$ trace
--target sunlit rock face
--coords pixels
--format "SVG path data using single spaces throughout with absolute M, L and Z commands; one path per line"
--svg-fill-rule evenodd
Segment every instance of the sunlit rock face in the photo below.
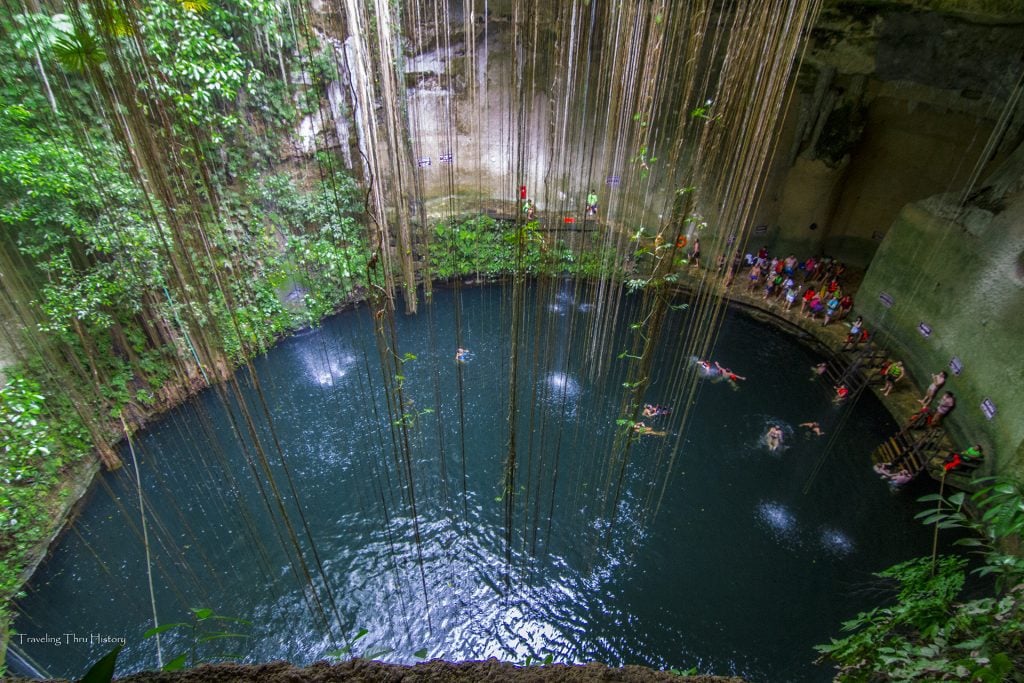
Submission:
M 765 190 L 751 222 L 765 228 L 759 235 L 782 251 L 823 250 L 842 253 L 850 264 L 866 266 L 903 204 L 963 186 L 979 168 L 983 174 L 1000 163 L 1019 143 L 1024 117 L 1019 107 L 1006 113 L 1005 130 L 986 148 L 1020 77 L 1019 46 L 1024 40 L 1024 26 L 1017 15 L 924 12 L 908 3 L 869 4 L 826 2 L 809 39 Z M 496 209 L 512 204 L 522 185 L 542 212 L 572 213 L 590 189 L 597 189 L 603 204 L 631 202 L 630 195 L 617 196 L 608 179 L 626 176 L 638 163 L 639 149 L 625 149 L 613 116 L 630 111 L 610 112 L 602 71 L 618 64 L 617 80 L 642 79 L 650 76 L 625 63 L 627 51 L 602 52 L 602 27 L 545 5 L 528 23 L 516 17 L 514 2 L 492 2 L 475 13 L 450 2 L 448 18 L 432 12 L 410 12 L 401 26 L 405 47 L 401 67 L 408 106 L 408 134 L 423 206 L 406 207 L 413 212 L 447 210 L 452 206 L 479 209 L 481 200 Z M 342 146 L 347 164 L 358 166 L 361 141 L 358 102 L 342 102 L 352 80 L 366 77 L 353 68 L 340 69 L 341 89 L 328 87 L 328 118 L 357 118 L 356 125 L 323 123 L 326 144 Z M 327 44 L 341 45 L 340 27 L 326 7 L 313 18 L 323 25 Z M 677 119 L 715 93 L 690 94 L 671 101 Z M 654 195 L 666 191 L 668 180 L 654 171 L 648 178 Z M 322 124 L 309 120 L 298 136 L 305 146 Z M 340 64 L 356 64 L 350 55 L 339 55 Z M 646 219 L 657 222 L 660 212 L 654 209 Z M 555 30 L 555 22 L 563 19 L 568 28 Z

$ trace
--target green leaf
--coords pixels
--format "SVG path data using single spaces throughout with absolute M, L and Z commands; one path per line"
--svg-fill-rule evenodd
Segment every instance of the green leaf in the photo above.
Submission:
M 248 635 L 239 633 L 222 632 L 218 633 L 208 634 L 197 638 L 197 642 L 206 642 L 220 639 L 231 638 L 248 638 Z
M 981 636 L 968 641 L 967 641 L 953 645 L 957 649 L 972 650 L 982 646 L 987 642 L 987 638 L 985 636 Z
M 119 645 L 110 652 L 91 666 L 84 676 L 78 683 L 109 683 L 112 681 L 116 665 L 117 658 L 124 645 Z
M 421 648 L 412 654 L 414 657 L 420 659 L 427 659 L 428 655 L 428 651 L 427 648 Z
M 165 663 L 162 670 L 170 672 L 182 670 L 186 666 L 188 654 L 184 653 Z
M 944 499 L 938 494 L 928 494 L 918 498 L 917 501 L 921 503 L 936 502 Z
M 207 619 L 214 615 L 214 611 L 209 608 L 190 608 L 197 620 L 202 621 Z
M 191 625 L 184 623 L 178 622 L 180 623 L 169 623 L 150 629 L 143 633 L 143 638 L 146 639 L 178 627 L 187 627 Z

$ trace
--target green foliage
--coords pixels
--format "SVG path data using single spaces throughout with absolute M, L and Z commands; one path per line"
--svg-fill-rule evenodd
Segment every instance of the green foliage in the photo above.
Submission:
M 367 628 L 359 628 L 342 647 L 330 649 L 322 654 L 323 657 L 340 660 L 357 659 L 373 660 L 394 652 L 394 648 L 384 648 L 367 645 L 361 641 L 370 634 Z M 417 659 L 426 659 L 429 651 L 425 648 L 419 648 L 412 656 Z
M 14 26 L 12 31 L 13 45 L 21 57 L 32 57 L 37 50 L 44 52 L 52 47 L 59 38 L 73 34 L 74 30 L 69 17 L 63 14 L 48 15 L 41 13 L 37 14 L 20 14 L 14 15 Z
M 118 645 L 114 649 L 91 666 L 79 683 L 110 683 L 113 679 L 116 667 L 116 662 L 123 645 Z
M 161 635 L 169 635 L 177 645 L 185 645 L 187 649 L 164 662 L 163 671 L 175 671 L 188 667 L 193 667 L 202 662 L 209 662 L 240 659 L 243 654 L 224 651 L 220 649 L 227 643 L 239 644 L 249 638 L 248 634 L 231 631 L 225 629 L 234 625 L 251 626 L 251 622 L 243 619 L 219 615 L 209 608 L 190 608 L 190 621 L 163 624 L 144 633 L 143 638 L 155 638 Z
M 17 589 L 27 553 L 46 537 L 50 513 L 47 499 L 41 495 L 56 486 L 63 467 L 81 458 L 87 450 L 84 431 L 71 411 L 59 413 L 60 421 L 55 420 L 39 384 L 9 370 L 9 378 L 6 385 L 0 388 L 0 513 L 0 623 L 6 622 L 6 605 Z
M 91 33 L 83 27 L 75 27 L 71 32 L 59 34 L 53 44 L 53 50 L 58 60 L 66 70 L 74 72 L 87 72 L 90 68 L 98 66 L 107 60 L 106 52 Z
M 194 323 L 206 327 L 208 338 L 235 361 L 266 349 L 283 331 L 331 312 L 365 276 L 367 253 L 359 223 L 363 198 L 353 179 L 336 173 L 312 190 L 295 188 L 283 175 L 263 182 L 253 168 L 281 158 L 277 134 L 295 118 L 289 84 L 262 76 L 260 59 L 278 75 L 278 57 L 294 48 L 290 32 L 278 33 L 281 6 L 273 0 L 144 0 L 128 17 L 112 5 L 90 5 L 106 16 L 91 16 L 88 5 L 74 5 L 74 24 L 67 15 L 0 13 L 0 54 L 6 65 L 0 76 L 0 236 L 7 245 L 3 264 L 5 287 L 32 329 L 10 331 L 35 337 L 26 349 L 40 349 L 3 389 L 0 412 L 3 434 L 0 479 L 0 626 L 28 555 L 47 534 L 61 505 L 61 476 L 91 449 L 91 432 L 101 439 L 114 433 L 120 414 L 144 418 L 172 394 L 160 391 L 192 357 L 186 340 Z M 193 207 L 203 218 L 204 242 L 171 239 L 161 197 L 147 197 L 128 170 L 135 166 L 116 143 L 112 122 L 98 119 L 107 103 L 98 86 L 114 91 L 120 104 L 135 101 L 143 116 L 162 117 L 151 128 L 156 146 L 171 148 L 184 173 L 171 191 L 203 186 L 200 161 L 212 170 L 220 205 Z M 120 78 L 111 65 L 114 57 L 145 63 L 151 78 L 139 84 Z M 298 313 L 285 303 L 283 290 L 296 283 L 310 293 L 309 306 Z M 40 79 L 47 76 L 61 91 L 51 107 Z M 195 264 L 181 289 L 175 263 Z M 258 55 L 245 55 L 247 46 L 259 46 Z M 88 431 L 77 415 L 90 415 Z
M 1018 544 L 1024 529 L 1024 492 L 1018 483 L 992 480 L 971 499 L 980 512 L 980 519 L 972 519 L 964 512 L 965 494 L 959 493 L 944 499 L 936 495 L 923 497 L 921 501 L 938 504 L 938 509 L 929 509 L 918 516 L 926 522 L 947 529 L 968 530 L 977 533 L 957 542 L 977 550 L 983 564 L 973 571 L 982 577 L 995 578 L 992 595 L 965 600 L 961 594 L 966 578 L 966 559 L 953 557 L 923 558 L 903 562 L 877 575 L 896 584 L 893 604 L 863 612 L 842 626 L 850 635 L 815 648 L 839 665 L 836 681 L 913 681 L 958 680 L 989 681 L 1020 680 L 1020 672 L 1024 670 L 1024 562 L 1012 544 Z
M 353 180 L 340 172 L 319 183 L 312 197 L 300 197 L 292 190 L 277 183 L 275 207 L 281 212 L 282 223 L 291 233 L 287 239 L 287 254 L 291 264 L 289 275 L 304 291 L 304 308 L 308 323 L 315 323 L 338 308 L 357 286 L 366 285 L 369 254 L 362 227 L 355 218 L 362 213 L 361 197 Z M 273 192 L 275 188 L 264 188 Z
M 458 221 L 436 224 L 429 248 L 434 277 L 442 279 L 472 275 L 494 277 L 519 272 L 531 275 L 555 275 L 570 274 L 582 277 L 614 276 L 622 274 L 612 248 L 602 245 L 599 240 L 583 238 L 580 245 L 569 246 L 563 240 L 545 235 L 536 222 L 530 222 L 518 227 L 512 222 L 501 222 L 483 214 Z
M 44 330 L 60 335 L 69 334 L 75 322 L 106 329 L 113 321 L 109 310 L 120 307 L 134 313 L 142 281 L 153 276 L 159 261 L 156 233 L 143 221 L 138 205 L 140 194 L 119 168 L 113 150 L 99 143 L 87 151 L 70 146 L 64 139 L 43 133 L 35 114 L 15 104 L 0 110 L 0 232 L 8 234 L 24 255 L 31 258 L 36 271 L 26 275 L 42 285 L 40 304 L 45 315 Z
M 234 99 L 240 88 L 263 76 L 243 56 L 235 40 L 217 29 L 217 21 L 230 21 L 222 17 L 210 17 L 193 4 L 163 0 L 150 0 L 139 14 L 141 21 L 140 29 L 155 67 L 161 75 L 142 87 L 151 87 L 162 101 L 170 103 L 182 118 L 192 124 L 210 129 L 213 143 L 219 142 L 221 134 L 238 123 L 237 118 L 227 110 L 226 103 Z M 218 8 L 212 12 L 220 13 L 226 10 Z
M 680 669 L 676 667 L 672 667 L 667 670 L 671 674 L 679 676 L 695 676 L 699 674 L 698 667 L 694 666 L 686 669 Z

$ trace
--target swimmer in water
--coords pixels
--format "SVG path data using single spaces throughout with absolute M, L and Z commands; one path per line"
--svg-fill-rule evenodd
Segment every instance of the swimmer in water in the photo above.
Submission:
M 799 425 L 799 426 L 808 428 L 808 430 L 816 436 L 821 436 L 825 433 L 821 429 L 818 422 L 806 422 Z
M 739 376 L 729 369 L 722 367 L 716 360 L 714 364 L 718 373 L 729 381 L 734 382 L 745 380 L 746 378 L 742 376 Z
M 783 438 L 783 433 L 780 427 L 776 425 L 773 425 L 766 434 L 766 441 L 769 449 L 773 451 L 778 449 L 781 445 Z
M 467 360 L 470 353 L 468 349 L 458 348 L 455 357 L 456 361 L 463 362 Z
M 708 378 L 715 378 L 719 376 L 719 369 L 716 367 L 717 363 L 713 365 L 709 360 L 696 360 L 701 374 Z
M 873 466 L 874 471 L 887 481 L 894 487 L 900 487 L 908 483 L 915 478 L 915 474 L 906 468 L 901 468 L 897 471 L 892 463 L 880 463 Z
M 643 411 L 643 417 L 657 417 L 663 415 L 668 415 L 671 411 L 671 409 L 659 405 L 645 404 Z
M 666 436 L 666 431 L 656 431 L 642 422 L 638 422 L 633 425 L 634 430 L 638 435 Z

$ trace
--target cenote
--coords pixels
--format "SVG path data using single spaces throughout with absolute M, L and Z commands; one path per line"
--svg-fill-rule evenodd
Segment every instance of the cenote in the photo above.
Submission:
M 814 665 L 813 643 L 826 642 L 844 620 L 878 601 L 875 571 L 930 550 L 930 531 L 913 521 L 915 491 L 895 494 L 872 474 L 868 455 L 895 426 L 870 392 L 848 407 L 831 404 L 829 387 L 809 378 L 817 355 L 775 328 L 728 310 L 710 356 L 747 378 L 737 386 L 698 378 L 688 412 L 672 402 L 690 361 L 679 350 L 693 311 L 680 299 L 665 323 L 647 401 L 672 406 L 673 414 L 646 420 L 667 436 L 643 436 L 631 446 L 618 487 L 618 462 L 607 456 L 618 432 L 626 359 L 621 357 L 640 299 L 626 295 L 618 304 L 602 301 L 588 285 L 555 280 L 527 288 L 517 385 L 517 480 L 510 533 L 503 484 L 509 434 L 511 286 L 439 288 L 417 316 L 397 316 L 408 430 L 394 424 L 387 407 L 372 314 L 360 306 L 282 342 L 254 363 L 269 422 L 247 371 L 238 373 L 253 420 L 252 434 L 234 402 L 209 389 L 133 440 L 146 507 L 156 612 L 161 623 L 188 621 L 189 608 L 200 607 L 251 622 L 226 627 L 250 635 L 223 647 L 249 661 L 314 662 L 365 628 L 353 651 L 408 663 L 422 647 L 429 657 L 462 660 L 495 657 L 515 662 L 552 655 L 555 661 L 697 667 L 701 672 L 740 675 L 752 681 L 831 679 L 830 670 Z M 20 600 L 16 631 L 94 641 L 19 644 L 39 669 L 55 676 L 78 676 L 110 647 L 101 638 L 126 639 L 121 671 L 156 667 L 155 641 L 141 636 L 153 623 L 132 453 L 123 446 L 124 469 L 100 476 L 85 506 Z M 614 329 L 605 347 L 593 346 L 600 309 L 615 305 Z M 171 629 L 161 640 L 165 660 L 189 648 L 188 629 Z M 763 444 L 770 424 L 784 425 L 784 448 L 773 454 Z M 279 500 L 260 464 L 256 442 L 264 449 Z M 813 438 L 797 425 L 819 421 L 826 435 Z M 461 365 L 453 357 L 460 345 L 472 353 Z

